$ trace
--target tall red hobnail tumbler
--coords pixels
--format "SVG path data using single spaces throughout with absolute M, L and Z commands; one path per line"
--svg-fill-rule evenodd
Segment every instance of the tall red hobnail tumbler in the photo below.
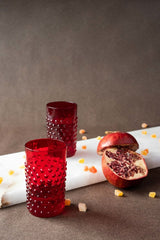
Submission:
M 47 139 L 38 139 L 29 141 L 25 144 L 26 160 L 25 167 L 26 183 L 27 203 L 27 207 L 30 213 L 38 217 L 52 217 L 57 215 L 63 212 L 65 205 L 65 190 L 66 168 L 66 146 L 64 142 L 58 140 L 54 140 L 46 138 Z
M 47 137 L 53 139 L 58 139 L 64 141 L 67 147 L 67 157 L 69 157 L 73 156 L 76 152 L 77 132 L 77 104 L 75 103 L 62 101 L 58 101 L 56 102 L 51 102 L 47 104 L 46 109 L 46 113 L 47 133 Z

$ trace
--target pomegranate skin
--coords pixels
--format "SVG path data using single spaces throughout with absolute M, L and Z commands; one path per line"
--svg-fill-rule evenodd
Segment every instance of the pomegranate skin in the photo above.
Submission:
M 103 152 L 102 161 L 102 170 L 105 177 L 107 179 L 109 183 L 118 188 L 127 188 L 135 186 L 141 183 L 142 180 L 148 175 L 148 171 L 147 166 L 143 157 L 140 155 L 144 162 L 144 164 L 146 171 L 145 175 L 138 178 L 132 179 L 126 179 L 122 177 L 121 177 L 114 172 L 107 164 L 107 160 L 106 158 L 105 151 Z
M 109 134 L 108 134 L 101 139 L 97 147 L 97 154 L 102 155 L 104 151 L 106 148 L 117 147 L 125 147 L 133 151 L 136 151 L 139 147 L 139 145 L 137 141 L 131 134 L 124 132 L 114 132 Z

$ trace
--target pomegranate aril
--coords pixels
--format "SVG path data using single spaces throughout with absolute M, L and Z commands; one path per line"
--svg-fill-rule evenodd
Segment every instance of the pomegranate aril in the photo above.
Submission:
M 128 152 L 129 151 L 125 148 L 126 149 L 119 149 L 112 151 L 110 150 L 106 151 L 106 155 L 110 160 L 112 162 L 107 163 L 110 168 L 117 174 L 122 177 L 126 178 L 133 177 L 135 173 L 136 174 L 141 173 L 143 174 L 144 172 L 143 168 L 139 167 L 141 166 L 136 166 L 134 165 L 137 160 L 140 160 L 140 157 L 135 154 Z

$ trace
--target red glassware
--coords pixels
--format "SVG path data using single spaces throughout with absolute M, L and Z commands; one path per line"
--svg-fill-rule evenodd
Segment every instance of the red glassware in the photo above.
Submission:
M 58 139 L 64 141 L 67 147 L 67 157 L 70 157 L 74 155 L 76 151 L 77 131 L 77 104 L 75 103 L 62 101 L 59 101 L 55 102 L 51 102 L 47 104 L 46 108 L 47 112 L 46 114 L 47 130 L 47 137 L 53 139 Z
M 65 204 L 65 189 L 66 167 L 66 146 L 64 142 L 58 140 L 46 139 L 38 139 L 27 142 L 25 145 L 26 159 L 25 167 L 26 183 L 27 203 L 27 207 L 30 213 L 38 217 L 51 217 L 55 216 L 59 214 L 64 210 Z

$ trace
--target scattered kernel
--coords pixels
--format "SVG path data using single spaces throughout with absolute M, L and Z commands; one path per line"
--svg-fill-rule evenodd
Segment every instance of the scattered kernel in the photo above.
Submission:
M 87 207 L 85 203 L 78 203 L 78 208 L 80 212 L 86 212 L 87 211 Z
M 97 169 L 93 166 L 89 168 L 89 171 L 92 173 L 96 173 L 97 171 Z
M 160 143 L 160 138 L 159 141 Z
M 149 192 L 149 197 L 154 198 L 156 197 L 156 192 Z
M 147 149 L 145 149 L 141 151 L 141 154 L 146 156 L 149 152 L 149 150 Z
M 0 184 L 3 182 L 3 178 L 1 176 L 0 179 Z
M 13 170 L 9 170 L 8 174 L 11 175 L 15 174 L 14 173 L 14 171 Z
M 82 149 L 86 149 L 87 147 L 88 146 L 84 145 L 83 144 Z
M 80 129 L 79 132 L 80 134 L 84 134 L 86 131 L 84 129 Z
M 80 158 L 78 162 L 80 163 L 84 163 L 85 160 L 82 158 L 81 160 Z
M 87 140 L 87 137 L 86 136 L 82 136 L 82 140 Z
M 24 158 L 26 158 L 25 154 L 23 157 Z
M 115 196 L 122 197 L 123 196 L 123 192 L 117 189 L 115 189 Z
M 114 132 L 112 131 L 105 131 L 105 133 L 106 135 Z
M 97 136 L 96 138 L 97 140 L 101 140 L 103 138 L 101 136 Z
M 71 200 L 69 199 L 65 199 L 65 206 L 70 206 L 71 204 Z
M 105 131 L 106 136 L 108 134 L 118 132 L 116 131 Z
M 141 126 L 143 128 L 147 128 L 148 126 L 148 124 L 146 123 L 142 123 Z
M 152 134 L 151 136 L 152 138 L 156 138 L 157 137 L 156 134 Z
M 89 170 L 88 166 L 85 166 L 84 169 L 84 171 L 88 171 Z
M 142 134 L 146 135 L 147 133 L 147 131 L 142 131 Z
M 23 165 L 22 165 L 18 168 L 23 169 L 26 167 Z

